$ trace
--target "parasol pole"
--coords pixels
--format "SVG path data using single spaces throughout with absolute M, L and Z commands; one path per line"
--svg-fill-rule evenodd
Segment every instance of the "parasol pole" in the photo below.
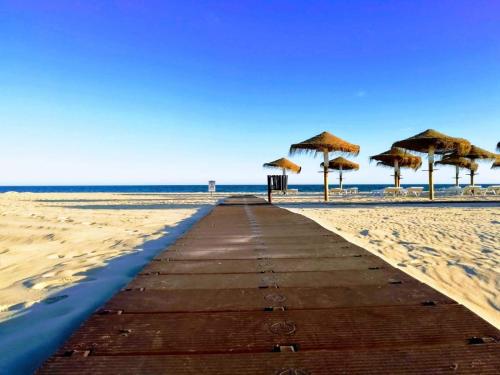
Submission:
M 428 165 L 429 171 L 428 169 L 429 177 L 429 198 L 430 200 L 434 200 L 434 193 L 433 178 L 433 174 L 434 154 L 434 150 L 435 152 L 434 146 L 430 146 L 428 152 Z
M 329 163 L 328 156 L 328 152 L 325 148 L 325 150 L 323 150 L 324 160 L 324 200 L 327 202 L 329 200 L 328 193 L 328 169 Z
M 339 179 L 340 189 L 344 188 L 343 187 L 343 182 L 342 171 L 343 173 L 342 165 L 340 165 L 339 174 Z
M 456 172 L 455 179 L 456 181 L 455 186 L 458 187 L 459 187 L 459 167 L 458 165 L 454 166 L 456 167 Z
M 474 170 L 471 169 L 470 172 L 470 185 L 473 186 L 474 186 Z
M 394 161 L 394 173 L 395 183 L 395 187 L 399 187 L 399 162 L 396 158 Z

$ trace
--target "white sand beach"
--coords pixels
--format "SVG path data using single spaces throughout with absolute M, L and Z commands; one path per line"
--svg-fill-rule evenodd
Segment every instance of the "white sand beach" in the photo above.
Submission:
M 6 193 L 0 195 L 0 322 L 21 313 L 35 303 L 42 301 L 51 302 L 50 296 L 57 292 L 89 277 L 87 272 L 96 268 L 105 266 L 111 259 L 142 251 L 141 245 L 149 241 L 161 238 L 168 238 L 179 224 L 192 218 L 198 210 L 214 204 L 217 198 L 198 194 L 172 195 L 166 194 L 154 195 L 98 194 L 50 194 Z M 158 251 L 163 247 L 160 241 Z
M 313 219 L 326 228 L 363 247 L 421 281 L 431 286 L 463 304 L 494 325 L 500 328 L 500 200 L 496 197 L 455 197 L 441 198 L 440 201 L 461 201 L 465 203 L 429 204 L 425 198 L 417 199 L 405 198 L 341 197 L 333 197 L 330 204 L 322 204 L 320 195 L 309 194 L 274 198 L 276 204 Z M 421 205 L 398 205 L 393 203 L 410 201 L 421 202 Z M 485 200 L 492 202 L 487 204 L 465 204 L 472 201 Z

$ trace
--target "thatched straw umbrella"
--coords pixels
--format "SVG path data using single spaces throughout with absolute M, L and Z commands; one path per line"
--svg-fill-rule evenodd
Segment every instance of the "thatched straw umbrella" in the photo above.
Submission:
M 451 137 L 431 129 L 425 131 L 407 139 L 393 143 L 393 147 L 400 147 L 406 149 L 428 154 L 429 180 L 429 197 L 432 201 L 434 198 L 433 173 L 434 157 L 435 154 L 443 154 L 447 152 L 455 152 L 459 155 L 467 154 L 471 147 L 470 142 L 464 139 L 460 138 Z
M 395 187 L 400 187 L 400 181 L 401 177 L 400 168 L 410 168 L 416 170 L 421 167 L 422 162 L 421 157 L 413 155 L 399 148 L 393 147 L 391 149 L 380 154 L 376 155 L 370 157 L 370 161 L 374 160 L 378 161 L 377 165 L 382 166 L 393 167 L 394 171 Z
M 274 161 L 267 163 L 263 164 L 263 168 L 281 169 L 284 175 L 286 174 L 286 170 L 288 170 L 294 173 L 300 173 L 301 169 L 301 167 L 296 164 L 285 158 L 281 158 Z
M 500 168 L 500 157 L 499 155 L 493 163 L 491 169 Z M 496 151 L 499 152 L 500 152 L 500 142 L 498 142 L 496 147 Z
M 466 155 L 465 156 L 466 158 L 471 160 L 473 163 L 477 160 L 491 160 L 495 161 L 498 155 L 494 153 L 488 151 L 474 145 L 472 145 L 470 149 Z M 475 170 L 471 170 L 470 173 L 470 185 L 474 187 L 474 180 Z
M 343 171 L 354 170 L 359 170 L 359 164 L 356 163 L 346 159 L 342 157 L 338 157 L 334 159 L 333 159 L 328 162 L 328 169 L 333 170 L 338 170 L 339 172 L 339 186 L 341 190 L 343 186 L 343 177 L 342 175 Z M 320 166 L 324 168 L 324 162 L 322 162 Z
M 477 163 L 475 163 L 468 159 L 467 158 L 454 155 L 450 155 L 452 156 L 447 156 L 442 158 L 442 160 L 436 162 L 435 164 L 450 165 L 455 166 L 456 169 L 455 180 L 456 181 L 455 186 L 459 187 L 459 169 L 464 168 L 462 169 L 467 169 L 471 171 L 476 171 L 478 167 Z
M 304 141 L 296 144 L 292 144 L 290 148 L 290 154 L 292 155 L 296 153 L 313 153 L 316 155 L 322 152 L 324 159 L 323 163 L 324 167 L 324 197 L 325 201 L 328 201 L 328 172 L 329 152 L 341 152 L 346 154 L 359 155 L 360 146 L 352 144 L 335 136 L 328 132 L 322 132 L 322 133 Z

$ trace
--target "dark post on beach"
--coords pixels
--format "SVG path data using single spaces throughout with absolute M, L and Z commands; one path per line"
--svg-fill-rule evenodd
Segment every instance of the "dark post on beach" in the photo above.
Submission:
M 267 183 L 268 199 L 268 203 L 271 204 L 272 204 L 272 177 L 273 176 L 269 175 L 267 177 Z

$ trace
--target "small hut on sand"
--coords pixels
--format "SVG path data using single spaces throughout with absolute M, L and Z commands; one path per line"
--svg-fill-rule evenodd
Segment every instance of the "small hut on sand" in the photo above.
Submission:
M 343 187 L 343 171 L 358 170 L 359 170 L 359 164 L 353 162 L 342 157 L 338 157 L 334 159 L 333 159 L 328 162 L 328 169 L 333 170 L 338 170 L 339 172 L 339 188 L 342 189 Z M 324 168 L 324 162 L 322 162 L 320 166 Z
M 466 155 L 470 150 L 471 146 L 470 142 L 464 139 L 460 138 L 451 137 L 431 129 L 430 129 L 404 140 L 393 143 L 393 147 L 399 147 L 405 149 L 428 154 L 429 192 L 429 199 L 434 200 L 433 174 L 434 158 L 435 154 L 455 153 L 459 156 Z
M 360 147 L 335 136 L 328 132 L 322 132 L 322 133 L 304 141 L 296 144 L 292 144 L 290 148 L 290 155 L 293 155 L 297 153 L 312 153 L 316 156 L 318 153 L 322 153 L 324 159 L 323 163 L 324 185 L 324 197 L 325 201 L 328 201 L 328 175 L 329 153 L 334 152 L 338 152 L 346 154 L 357 155 L 359 154 Z
M 378 161 L 377 166 L 384 166 L 394 168 L 394 177 L 395 187 L 400 187 L 401 173 L 399 168 L 408 168 L 416 170 L 421 166 L 422 162 L 421 157 L 412 154 L 400 148 L 392 147 L 391 149 L 380 154 L 376 155 L 370 157 L 370 161 L 374 160 Z

